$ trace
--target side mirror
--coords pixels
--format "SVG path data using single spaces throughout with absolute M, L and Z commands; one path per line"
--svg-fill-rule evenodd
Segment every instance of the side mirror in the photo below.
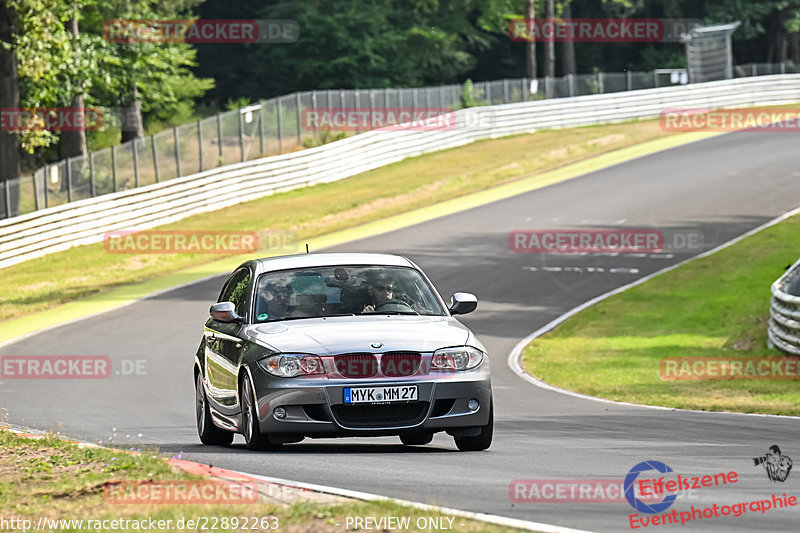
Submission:
M 462 315 L 467 314 L 473 311 L 477 308 L 477 300 L 476 296 L 470 293 L 461 292 L 457 292 L 452 295 L 449 310 L 452 315 Z
M 213 304 L 210 309 L 210 316 L 215 320 L 226 323 L 236 322 L 241 320 L 241 318 L 235 311 L 235 305 L 231 302 L 218 302 L 220 303 Z

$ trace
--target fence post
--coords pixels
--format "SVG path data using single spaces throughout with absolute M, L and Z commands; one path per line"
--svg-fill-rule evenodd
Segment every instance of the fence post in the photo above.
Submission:
M 567 75 L 569 92 L 569 96 L 572 97 L 575 95 L 574 77 L 575 76 L 571 73 Z
M 4 188 L 4 194 L 5 206 L 6 218 L 11 218 L 11 202 L 9 186 L 9 180 L 3 180 Z
M 752 76 L 758 76 L 758 70 L 757 63 L 752 63 L 752 67 L 751 68 L 752 72 Z
M 72 201 L 72 171 L 70 161 L 71 163 L 71 158 L 67 158 L 65 163 L 66 169 L 67 188 L 68 198 L 68 203 Z
M 373 89 L 370 89 L 369 95 L 370 103 L 370 121 L 368 125 L 368 129 L 373 129 L 374 127 L 375 100 L 375 93 Z
M 38 187 L 36 177 L 36 173 L 35 171 L 32 177 L 33 181 L 34 197 L 35 205 L 35 209 L 37 212 L 40 208 L 40 204 L 38 191 Z M 46 181 L 45 183 L 45 188 L 46 186 Z
M 504 104 L 506 104 L 510 103 L 509 96 L 509 88 L 508 81 L 507 79 L 503 79 L 503 86 Z
M 139 187 L 140 176 L 139 175 L 139 166 L 137 144 L 139 140 L 138 138 L 134 138 L 132 142 L 131 141 L 131 146 L 133 154 L 134 169 L 135 183 L 135 187 Z
M 117 145 L 112 145 L 111 149 L 112 159 L 112 168 L 113 188 L 113 192 L 117 192 L 118 188 L 117 171 L 117 164 L 116 149 Z
M 545 79 L 545 98 L 548 99 L 552 98 L 552 78 L 545 76 L 544 81 Z
M 786 72 L 786 66 L 784 62 L 781 62 L 780 65 L 780 74 L 785 74 Z
M 266 101 L 261 100 L 260 104 L 259 119 L 259 138 L 260 140 L 259 145 L 260 155 L 263 156 L 265 151 L 264 146 L 264 117 Z
M 604 94 L 604 73 L 602 72 L 598 72 L 598 80 L 599 90 L 600 94 Z
M 240 109 L 237 114 L 238 118 L 239 139 L 240 143 L 240 161 L 244 163 L 245 159 L 244 127 L 244 118 Z
M 632 73 L 629 69 L 626 72 L 626 79 L 627 91 L 631 91 L 632 89 Z
M 219 157 L 222 161 L 223 155 L 222 134 L 221 119 L 221 115 L 217 112 L 216 119 L 217 127 L 218 141 L 218 145 Z
M 173 127 L 173 132 L 175 149 L 176 167 L 176 177 L 182 177 L 181 162 L 179 141 L 179 136 L 177 127 Z
M 486 98 L 489 105 L 493 104 L 492 103 L 491 94 L 491 85 L 489 81 L 485 81 L 487 82 L 484 82 L 484 95 Z
M 356 122 L 355 133 L 356 134 L 360 133 L 360 94 L 359 89 L 354 89 L 354 106 L 359 117 Z
M 281 101 L 281 97 L 276 97 L 277 115 L 277 120 L 278 142 L 278 153 L 282 155 L 283 149 L 283 114 Z
M 311 102 L 312 112 L 313 112 L 315 117 L 318 117 L 318 110 L 317 112 L 318 104 L 318 99 L 316 90 L 312 90 L 311 98 Z M 299 104 L 298 102 L 298 106 L 299 108 Z
M 94 166 L 94 152 L 89 152 L 90 180 L 91 196 L 94 197 L 96 196 L 96 188 Z M 37 207 L 36 208 L 38 211 L 38 196 L 36 193 L 35 184 L 36 186 L 35 175 L 34 173 L 34 192 L 36 200 Z
M 157 184 L 160 180 L 160 174 L 158 162 L 157 148 L 156 145 L 155 136 L 153 135 L 149 138 L 151 138 L 151 146 L 155 176 L 155 181 Z
M 44 189 L 45 208 L 49 208 L 49 203 L 48 182 L 49 176 L 50 166 L 45 166 L 44 183 L 43 181 Z
M 654 69 L 653 73 L 654 85 L 655 88 L 659 88 L 659 84 L 658 75 L 656 71 Z
M 440 106 L 441 108 L 450 107 L 452 107 L 445 104 L 445 87 L 442 85 L 439 86 Z
M 300 92 L 295 93 L 296 107 L 297 131 L 297 135 L 298 145 L 302 146 L 301 108 L 301 103 Z
M 203 142 L 202 129 L 202 125 L 201 120 L 197 120 L 198 134 L 198 143 L 199 165 L 199 171 L 202 172 L 204 171 Z

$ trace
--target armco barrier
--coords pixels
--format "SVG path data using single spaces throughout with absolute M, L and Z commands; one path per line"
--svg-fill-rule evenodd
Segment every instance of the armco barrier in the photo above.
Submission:
M 800 260 L 783 275 L 773 283 L 771 288 L 772 292 L 768 330 L 769 345 L 792 355 L 800 355 Z
M 546 129 L 658 117 L 663 109 L 781 105 L 800 101 L 800 75 L 791 74 L 737 79 L 701 84 L 465 109 L 457 111 L 455 127 L 445 131 L 372 131 L 312 149 L 227 166 L 143 187 L 82 200 L 0 221 L 0 268 L 75 246 L 102 241 L 104 233 L 114 230 L 142 230 L 282 191 L 346 178 L 420 154 L 464 145 L 477 140 Z

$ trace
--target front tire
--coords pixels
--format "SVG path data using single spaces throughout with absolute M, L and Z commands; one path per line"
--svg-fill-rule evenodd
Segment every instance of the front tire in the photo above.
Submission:
M 245 439 L 246 446 L 249 450 L 260 451 L 274 451 L 281 448 L 281 444 L 272 443 L 267 436 L 261 433 L 258 421 L 258 417 L 257 410 L 255 406 L 255 398 L 250 380 L 245 374 L 240 383 L 240 401 L 242 408 L 242 426 L 241 431 Z
M 198 433 L 202 444 L 207 445 L 217 445 L 226 446 L 231 444 L 234 436 L 233 432 L 227 431 L 216 427 L 213 422 L 204 387 L 202 378 L 202 374 L 198 372 L 196 378 L 196 417 Z
M 457 447 L 460 451 L 480 451 L 488 449 L 491 445 L 493 436 L 493 399 L 490 404 L 489 413 L 489 420 L 487 424 L 481 427 L 481 431 L 479 435 L 472 437 L 454 437 L 455 443 Z

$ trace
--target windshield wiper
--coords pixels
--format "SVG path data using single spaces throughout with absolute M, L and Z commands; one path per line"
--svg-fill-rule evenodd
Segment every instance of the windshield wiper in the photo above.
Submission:
M 352 316 L 356 315 L 353 313 L 337 313 L 339 314 L 324 315 L 302 316 L 293 316 L 280 318 L 273 320 L 262 322 L 267 323 L 283 321 L 292 320 L 304 319 L 323 318 L 333 317 Z
M 373 312 L 363 313 L 359 316 L 368 315 L 419 315 L 419 313 L 415 311 L 375 311 Z

